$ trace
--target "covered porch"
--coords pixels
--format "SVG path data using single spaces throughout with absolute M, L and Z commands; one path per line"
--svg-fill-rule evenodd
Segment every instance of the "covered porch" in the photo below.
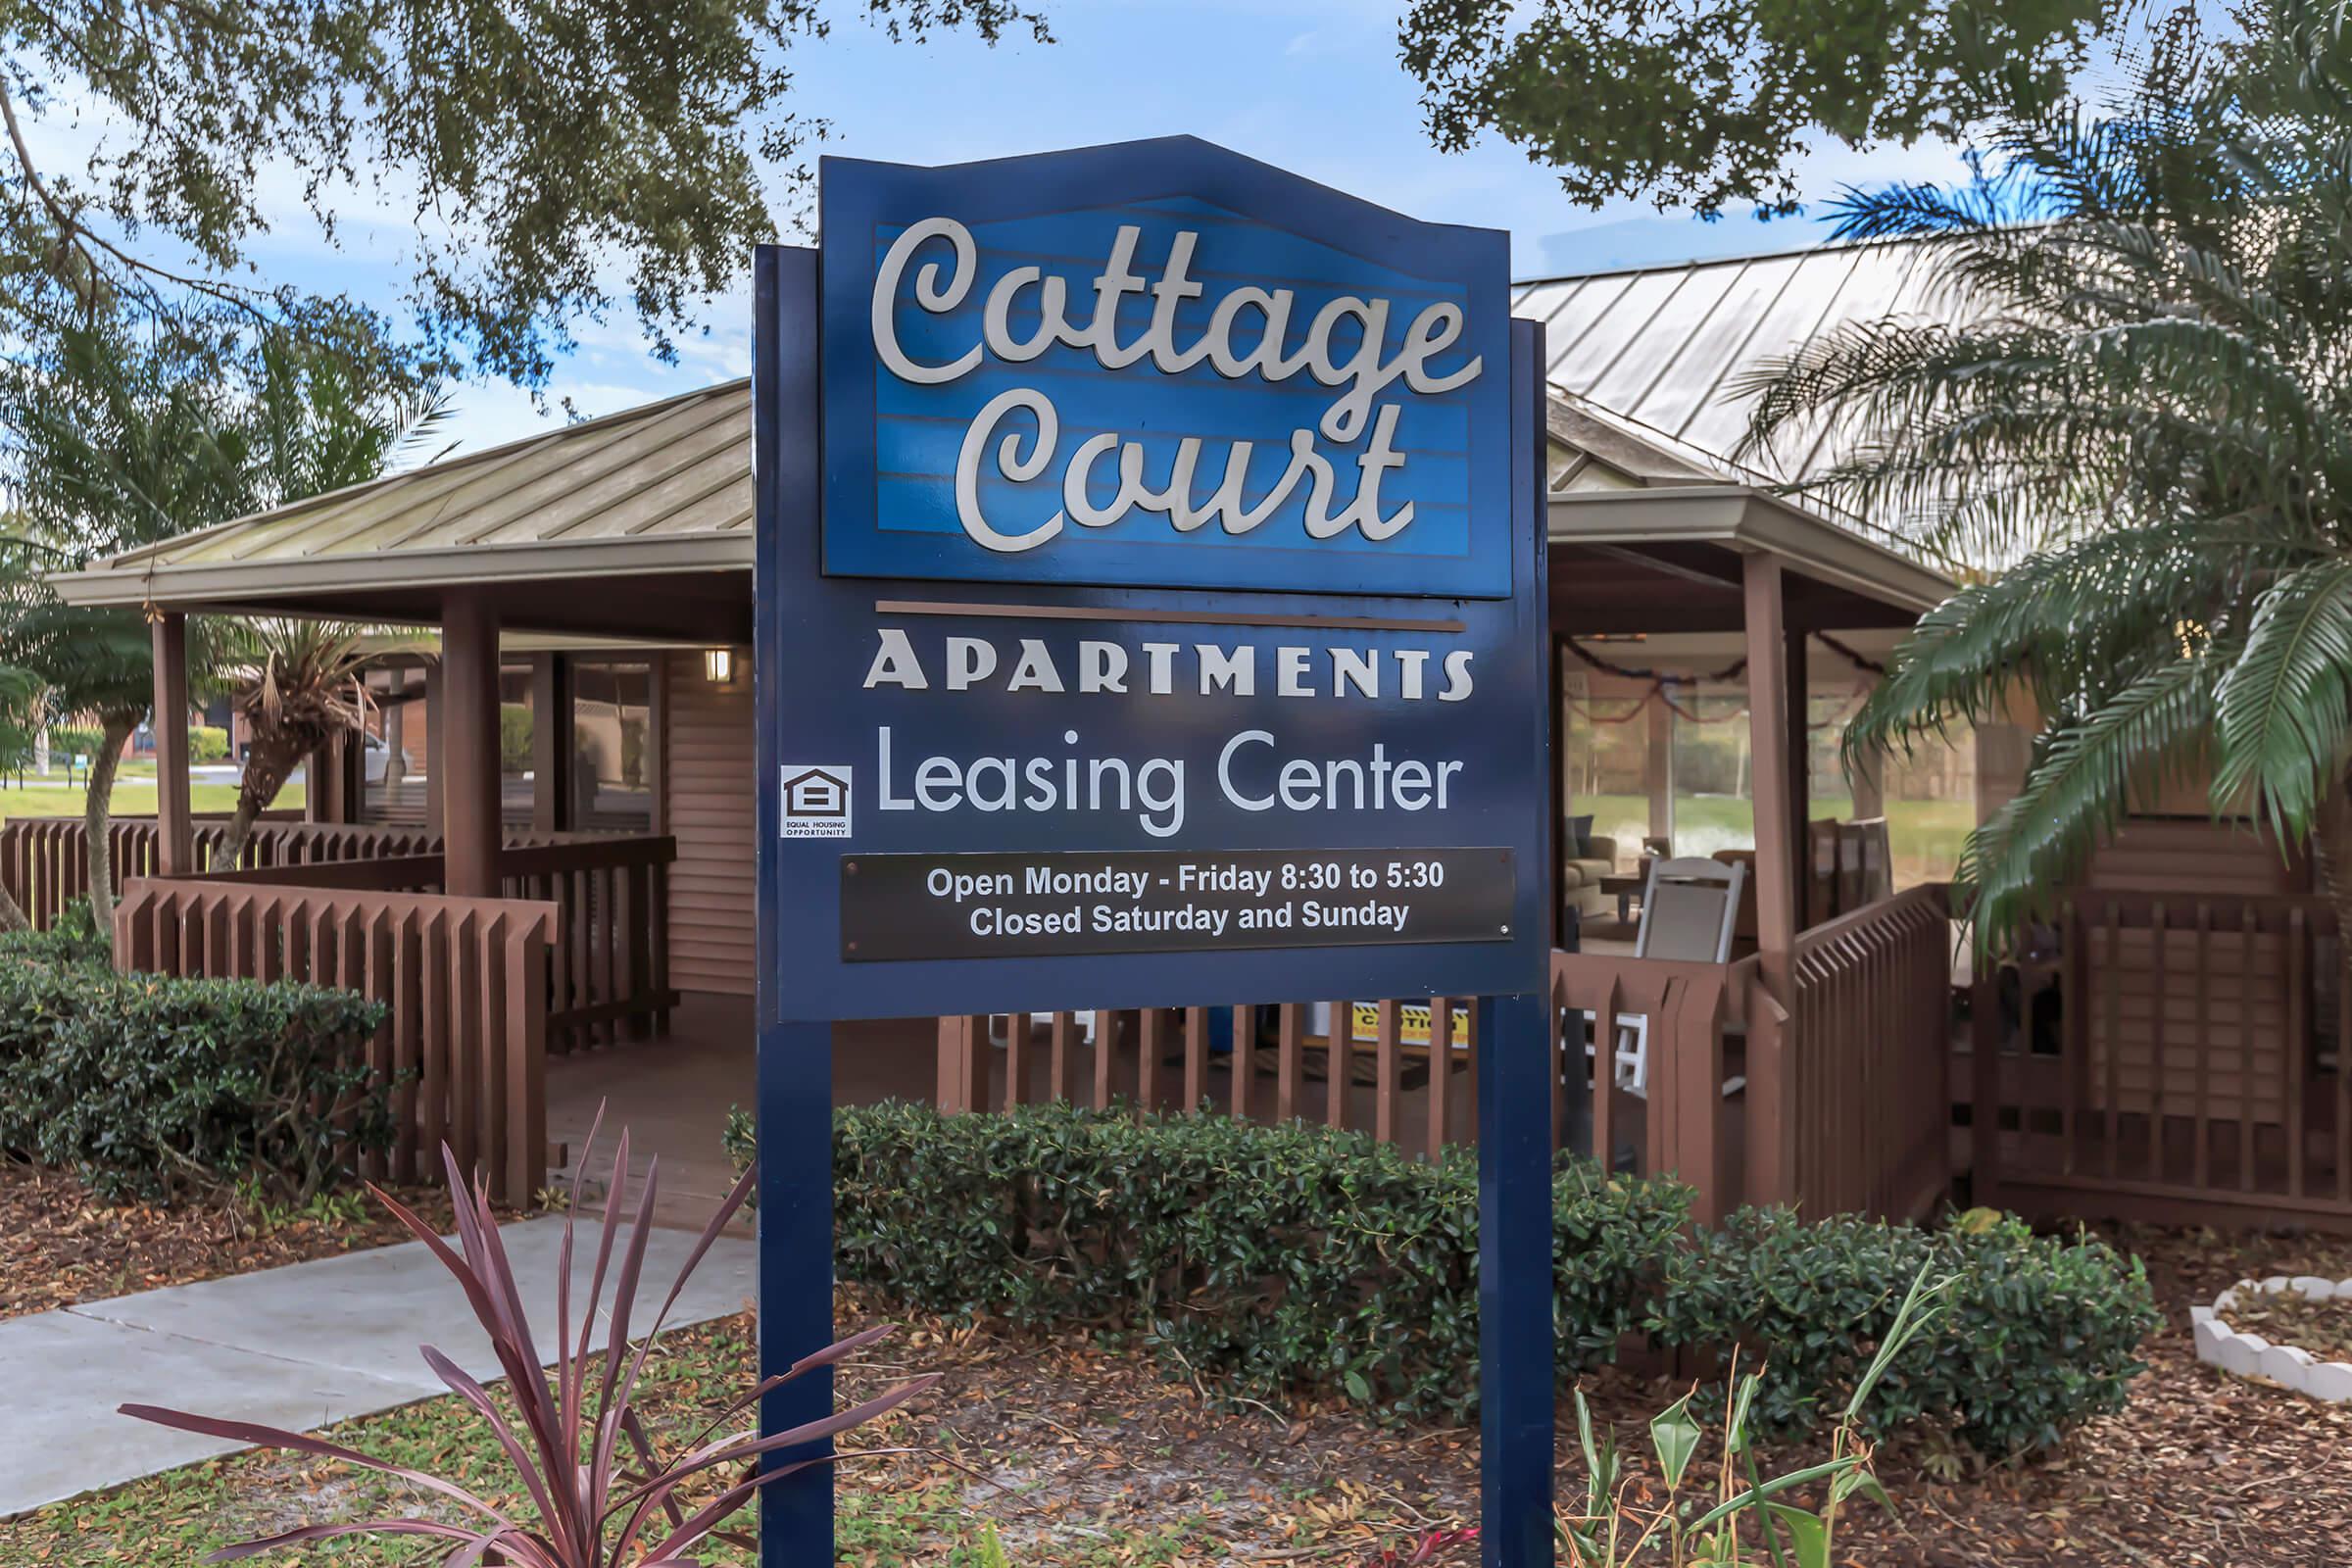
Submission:
M 303 977 L 367 990 L 391 1007 L 378 1063 L 398 1077 L 403 1139 L 384 1166 L 404 1176 L 444 1137 L 516 1199 L 560 1170 L 590 1092 L 661 1133 L 672 1168 L 710 1161 L 728 1105 L 750 1102 L 755 702 L 792 699 L 752 691 L 749 390 L 738 382 L 192 535 L 59 582 L 75 603 L 147 605 L 154 619 L 159 759 L 166 780 L 185 780 L 186 616 L 193 613 L 290 613 L 438 630 L 438 652 L 384 676 L 372 737 L 314 762 L 313 822 L 267 824 L 238 866 L 216 871 L 181 782 L 118 846 L 118 961 L 166 971 Z M 1555 410 L 1550 578 L 1561 819 L 1575 818 L 1565 706 L 1578 638 L 1712 638 L 1744 660 L 1753 788 L 1752 914 L 1725 962 L 1636 956 L 1567 862 L 1553 868 L 1555 1124 L 1561 1142 L 1693 1180 L 1713 1209 L 1781 1195 L 1807 1204 L 1910 1211 L 1944 1188 L 1942 1066 L 1950 983 L 1940 889 L 1875 898 L 1857 834 L 1811 821 L 1801 753 L 1806 662 L 1821 632 L 1885 639 L 1943 594 L 1942 580 L 1854 533 L 1745 486 L 1692 480 L 1597 489 Z M 1396 998 L 1236 998 L 1232 1006 L 1095 1015 L 1040 1009 L 1022 1018 L 909 1020 L 851 1032 L 836 1074 L 839 1098 L 928 1097 L 958 1112 L 1046 1098 L 1221 1107 L 1246 1116 L 1316 1118 L 1423 1151 L 1477 1137 L 1469 1007 L 1417 995 L 1403 975 Z M 74 893 L 71 828 L 9 826 L 0 867 L 46 911 Z M 1592 1071 L 1589 1046 L 1637 1016 L 1649 1033 L 1649 1072 L 1636 1094 Z M 588 758 L 590 707 L 637 760 L 624 788 Z M 1917 1100 L 1898 1123 L 1883 1115 L 1882 1083 Z M 1630 843 L 1612 854 L 1609 875 L 1631 880 L 1640 865 Z

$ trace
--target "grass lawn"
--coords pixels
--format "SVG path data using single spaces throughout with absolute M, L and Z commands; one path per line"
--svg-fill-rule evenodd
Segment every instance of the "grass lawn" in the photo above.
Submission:
M 0 1543 L 16 1548 L 8 1560 L 67 1565 L 136 1564 L 149 1568 L 187 1563 L 240 1540 L 312 1522 L 398 1516 L 460 1517 L 457 1509 L 408 1486 L 348 1464 L 281 1454 L 246 1453 L 179 1469 L 104 1494 L 47 1508 L 0 1528 Z M 841 1467 L 837 1560 L 843 1563 L 997 1568 L 1001 1544 L 1019 1536 L 1020 1486 L 988 1481 L 1025 1458 L 1018 1453 L 957 1454 L 952 1437 L 943 1445 L 936 1396 L 850 1436 L 854 1447 L 925 1449 L 884 1460 L 846 1459 Z M 452 1396 L 321 1430 L 331 1440 L 454 1482 L 501 1507 L 528 1513 L 528 1506 L 501 1451 L 471 1412 Z M 665 1352 L 650 1361 L 639 1406 L 666 1455 L 754 1378 L 754 1320 L 747 1314 L 664 1336 Z M 1126 1524 L 1091 1507 L 1053 1546 L 1013 1552 L 1009 1561 L 1074 1568 L 1140 1568 L 1225 1553 L 1209 1528 L 1206 1496 L 1200 1511 L 1163 1522 Z M 283 1559 L 384 1568 L 434 1560 L 413 1541 L 353 1539 L 325 1544 Z M 894 1361 L 855 1366 L 844 1375 L 845 1390 L 862 1397 L 902 1380 L 911 1368 Z M 945 1330 L 916 1331 L 896 1352 L 941 1366 L 956 1358 Z M 717 1544 L 696 1554 L 706 1568 L 756 1568 L 757 1553 Z M 1050 1424 L 1031 1429 L 1049 1453 L 1063 1444 Z M 707 1487 L 685 1500 L 689 1513 L 709 1494 Z
M 66 785 L 61 769 L 46 781 L 27 772 L 21 787 L 13 776 L 0 781 L 0 823 L 14 817 L 78 816 L 83 812 L 85 792 L 79 784 Z M 112 797 L 112 809 L 117 816 L 152 816 L 157 809 L 155 770 L 152 761 L 142 760 L 123 762 Z M 234 809 L 238 792 L 235 784 L 200 780 L 191 784 L 191 808 L 198 812 L 227 812 Z M 298 808 L 305 803 L 304 783 L 298 780 L 283 788 L 273 806 L 278 808 Z
M 1973 801 L 1891 801 L 1886 804 L 1896 887 L 1948 879 L 1957 862 L 1965 837 L 1975 824 Z M 1705 857 L 1725 848 L 1753 848 L 1752 803 L 1744 799 L 1715 796 L 1681 796 L 1675 802 L 1675 846 L 1678 853 Z M 1621 851 L 1631 853 L 1648 831 L 1646 800 L 1635 795 L 1577 796 L 1575 811 L 1594 815 L 1593 833 L 1617 838 Z M 1850 819 L 1853 810 L 1850 796 L 1821 796 L 1811 802 L 1813 817 Z

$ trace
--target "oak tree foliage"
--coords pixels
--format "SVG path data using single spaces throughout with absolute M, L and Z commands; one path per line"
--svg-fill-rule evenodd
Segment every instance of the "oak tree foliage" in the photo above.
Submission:
M 1996 111 L 2036 112 L 2060 100 L 2097 34 L 2134 9 L 2131 0 L 1412 0 L 1398 26 L 1402 64 L 1421 85 L 1429 134 L 1441 149 L 1458 152 L 1491 131 L 1557 172 L 1566 195 L 1588 207 L 1628 196 L 1712 215 L 1744 203 L 1780 215 L 1796 208 L 1795 160 L 1808 143 L 1827 137 L 1857 148 L 1953 136 Z
M 308 329 L 319 305 L 253 269 L 254 247 L 270 229 L 305 220 L 337 238 L 355 218 L 407 226 L 403 331 L 428 360 L 539 385 L 565 343 L 565 323 L 625 306 L 665 354 L 700 300 L 730 285 L 791 206 L 796 160 L 826 127 L 792 107 L 793 55 L 843 11 L 860 12 L 897 39 L 966 29 L 992 42 L 1011 30 L 1046 36 L 1043 20 L 1014 0 L 0 0 L 0 276 L 15 307 L 131 294 L 150 310 Z M 781 170 L 781 191 L 762 178 L 762 164 Z

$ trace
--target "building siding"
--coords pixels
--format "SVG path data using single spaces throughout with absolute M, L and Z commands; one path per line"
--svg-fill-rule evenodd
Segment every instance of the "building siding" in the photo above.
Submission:
M 746 665 L 731 686 L 717 688 L 705 680 L 699 655 L 666 656 L 665 812 L 668 830 L 677 840 L 678 857 L 669 880 L 671 983 L 680 990 L 751 995 L 755 988 L 756 864 L 756 731 L 752 685 Z

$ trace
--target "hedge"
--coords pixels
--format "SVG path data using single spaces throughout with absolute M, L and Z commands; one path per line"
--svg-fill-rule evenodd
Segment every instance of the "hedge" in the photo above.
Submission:
M 1880 1434 L 1916 1423 L 1940 1424 L 1982 1454 L 2007 1456 L 2056 1445 L 2074 1422 L 2122 1408 L 2131 1380 L 2145 1368 L 2136 1348 L 2159 1320 L 2141 1264 L 2095 1240 L 2038 1236 L 2015 1217 L 1975 1210 L 1956 1224 L 1934 1230 L 1839 1217 L 1806 1223 L 1786 1210 L 1745 1210 L 1674 1251 L 1646 1325 L 1659 1343 L 1724 1353 L 1740 1347 L 1742 1366 L 1764 1357 L 1764 1381 L 1750 1412 L 1756 1430 L 1783 1433 L 1816 1429 L 1835 1417 L 1894 1316 L 1905 1288 L 1923 1269 L 1956 1281 L 1942 1312 L 1887 1371 L 1864 1418 Z
M 229 748 L 229 738 L 226 728 L 205 725 L 197 725 L 189 727 L 188 736 L 190 760 L 199 764 L 219 762 L 227 759 Z
M 97 926 L 92 907 L 87 899 L 77 899 L 63 905 L 49 930 L 24 929 L 0 933 L 0 964 L 12 964 L 19 960 L 47 963 L 104 963 L 108 958 L 112 945 Z
M 250 1181 L 272 1195 L 303 1201 L 351 1168 L 359 1152 L 387 1146 L 394 1134 L 386 1086 L 368 1064 L 366 1046 L 384 1018 L 381 1004 L 351 994 L 307 985 L 122 974 L 76 957 L 72 939 L 20 933 L 0 940 L 0 1152 L 74 1171 L 101 1199 L 167 1201 Z
M 1412 1159 L 1362 1135 L 1315 1126 L 1038 1106 L 984 1116 L 946 1117 L 925 1106 L 889 1103 L 836 1111 L 834 1149 L 837 1272 L 918 1310 L 1138 1339 L 1181 1375 L 1258 1400 L 1307 1390 L 1338 1392 L 1381 1414 L 1467 1419 L 1476 1401 L 1477 1177 L 1474 1150 L 1450 1149 L 1436 1163 Z M 2055 1443 L 2068 1425 L 2121 1404 L 2155 1314 L 2143 1273 L 2100 1244 L 2036 1237 L 2013 1219 L 1935 1231 L 1848 1219 L 1807 1224 L 1783 1211 L 1744 1211 L 1714 1232 L 1688 1228 L 1689 1191 L 1665 1179 L 1604 1178 L 1590 1161 L 1563 1156 L 1554 1173 L 1554 1313 L 1562 1383 L 1613 1357 L 1629 1333 L 1708 1361 L 1738 1346 L 1742 1367 L 1769 1361 L 1756 1411 L 1758 1430 L 1800 1432 L 1835 1414 L 1922 1264 L 1961 1276 L 1945 1314 L 1884 1384 L 1872 1413 L 1875 1429 L 1940 1428 L 1987 1454 L 2005 1455 Z M 750 1120 L 737 1113 L 727 1139 L 740 1166 L 755 1152 Z
M 992 1316 L 1039 1328 L 1078 1323 L 1141 1333 L 1161 1356 L 1249 1396 L 1269 1397 L 1302 1385 L 1329 1386 L 1395 1413 L 1464 1416 L 1475 1403 L 1477 1175 L 1474 1152 L 1454 1151 L 1433 1165 L 1364 1136 L 1296 1123 L 1270 1127 L 1218 1116 L 1137 1116 L 1044 1106 L 1005 1116 L 945 1117 L 927 1107 L 893 1103 L 843 1113 L 834 1141 L 836 1224 L 841 1272 L 928 1310 Z M 1688 1211 L 1689 1192 L 1669 1182 L 1601 1181 L 1593 1167 L 1566 1160 L 1556 1176 L 1555 1301 L 1571 1369 L 1597 1364 L 1638 1322 L 1645 1285 Z

